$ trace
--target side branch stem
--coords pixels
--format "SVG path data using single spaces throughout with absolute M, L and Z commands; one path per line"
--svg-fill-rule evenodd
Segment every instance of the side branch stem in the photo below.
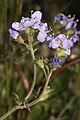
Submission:
M 1 117 L 0 116 L 0 120 L 4 120 L 6 118 L 11 114 L 17 110 L 19 109 L 23 109 L 25 107 L 21 106 L 16 106 L 14 107 L 9 111 Z
M 46 81 L 44 88 L 42 92 L 39 97 L 35 100 L 28 104 L 28 107 L 30 107 L 38 103 L 40 100 L 42 96 L 48 85 L 50 78 L 52 74 L 53 70 L 51 70 Z

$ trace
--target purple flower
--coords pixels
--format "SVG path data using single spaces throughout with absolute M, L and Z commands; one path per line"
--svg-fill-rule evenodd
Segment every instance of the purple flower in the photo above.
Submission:
M 34 12 L 31 16 L 31 19 L 35 21 L 33 22 L 37 22 L 37 23 L 41 21 L 42 15 L 43 14 L 39 11 Z
M 16 39 L 18 39 L 16 38 L 20 35 L 19 34 L 17 31 L 10 29 L 9 29 L 9 33 L 11 38 Z
M 62 44 L 61 48 L 65 49 L 66 50 L 71 49 L 69 48 L 73 47 L 73 43 L 74 44 L 71 40 L 67 40 L 66 38 L 66 40 L 62 42 Z
M 75 29 L 77 25 L 78 24 L 74 21 L 69 21 L 65 28 L 67 30 L 74 28 Z
M 60 64 L 60 59 L 56 57 L 54 59 L 53 57 L 52 64 L 55 66 L 59 66 Z
M 35 23 L 35 28 L 37 26 L 38 29 L 39 25 L 38 25 L 40 22 L 42 17 L 42 13 L 39 11 L 34 12 L 31 16 L 31 18 L 25 17 L 27 18 L 23 17 L 22 18 L 20 22 L 13 22 L 12 24 L 12 28 L 18 31 L 22 31 L 26 29 L 28 27 L 32 27 Z M 34 28 L 34 27 L 33 26 L 33 28 Z
M 20 22 L 20 23 L 24 28 L 31 27 L 34 23 L 35 22 L 31 19 L 27 17 L 25 19 L 23 16 Z
M 54 22 L 55 23 L 60 21 L 62 25 L 63 23 L 64 25 L 67 21 L 68 23 L 68 18 L 62 13 L 58 14 L 56 17 L 55 15 Z
M 31 16 L 31 20 L 30 18 L 26 18 L 25 21 L 23 25 L 25 27 L 32 27 L 34 29 L 39 29 L 37 30 L 43 29 L 41 27 L 45 24 L 41 22 L 42 14 L 40 11 L 38 11 L 34 12 Z
M 49 43 L 49 47 L 50 47 L 54 49 L 55 49 L 59 47 L 66 50 L 71 48 L 72 46 L 73 48 L 73 44 L 72 40 L 68 40 L 66 36 L 67 35 L 61 34 L 60 34 L 56 37 L 51 39 Z
M 79 38 L 76 32 L 74 35 L 72 35 L 70 39 L 75 43 L 77 41 L 79 41 Z
M 51 40 L 50 39 L 49 46 L 50 47 L 54 49 L 59 48 L 57 47 L 62 47 L 63 45 L 63 41 L 65 41 L 66 37 L 67 36 L 63 34 L 59 34 L 59 35 Z
M 26 29 L 27 27 L 31 27 L 34 23 L 32 19 L 31 21 L 31 19 L 27 17 L 27 18 L 22 17 L 21 21 L 19 22 L 21 23 L 17 22 L 13 22 L 12 24 L 12 28 L 13 28 L 18 31 L 22 31 Z
M 18 31 L 22 31 L 26 29 L 26 28 L 23 27 L 25 26 L 21 26 L 23 25 L 18 22 L 13 22 L 12 24 L 12 28 Z
M 59 47 L 59 45 L 57 41 L 56 42 L 54 37 L 49 43 L 49 47 L 55 49 Z
M 40 22 L 36 23 L 35 22 L 32 26 L 33 30 L 34 29 L 40 30 L 44 23 Z
M 48 35 L 44 32 L 39 32 L 38 37 L 37 35 L 37 39 L 41 42 L 44 42 L 47 36 Z
M 49 44 L 50 42 L 53 38 L 51 36 L 47 36 L 46 40 Z
M 49 47 L 55 49 L 60 48 L 64 50 L 65 50 L 65 54 L 63 55 L 67 55 L 65 56 L 70 55 L 71 51 L 71 49 L 70 51 L 71 47 L 73 47 L 74 42 L 72 40 L 68 39 L 67 39 L 66 35 L 62 34 L 59 34 L 57 37 L 53 38 L 48 38 L 48 41 Z M 62 52 L 62 54 L 63 54 L 63 53 Z
M 47 36 L 47 34 L 48 28 L 47 23 L 45 23 L 41 26 L 40 31 L 38 34 L 37 38 L 40 42 L 44 42 Z

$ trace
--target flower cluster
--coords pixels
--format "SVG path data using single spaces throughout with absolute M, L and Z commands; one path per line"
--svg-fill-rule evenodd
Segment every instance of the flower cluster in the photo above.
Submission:
M 56 49 L 57 53 L 56 51 L 56 57 L 54 57 L 53 61 L 52 59 L 52 64 L 55 66 L 59 66 L 60 64 L 60 57 L 62 56 L 66 56 L 70 55 L 71 51 L 71 47 L 73 47 L 74 43 L 79 40 L 78 33 L 77 28 L 76 30 L 77 24 L 77 23 L 78 22 L 74 21 L 74 17 L 70 18 L 66 17 L 65 15 L 61 13 L 57 15 L 54 19 L 54 28 L 49 30 L 48 27 L 47 23 L 44 23 L 41 21 L 42 17 L 42 13 L 39 11 L 37 11 L 31 14 L 31 18 L 27 17 L 22 17 L 21 21 L 19 22 L 13 22 L 12 24 L 12 28 L 14 29 L 9 29 L 10 37 L 14 38 L 12 39 L 17 39 L 17 38 L 19 35 L 19 31 L 24 31 L 28 28 L 30 27 L 31 28 L 35 30 L 38 30 L 39 31 L 37 37 L 37 39 L 41 42 L 42 42 L 46 41 L 48 44 L 49 48 Z M 58 24 L 62 27 L 60 27 L 56 30 L 58 31 L 57 34 L 53 31 L 55 31 L 54 29 L 57 24 Z M 60 32 L 60 31 L 63 27 L 65 32 Z M 54 34 L 55 35 L 49 34 L 52 30 Z M 61 52 L 59 55 L 58 52 Z
M 54 24 L 60 24 L 61 26 L 58 30 L 62 28 L 64 28 L 64 31 L 66 32 L 61 33 L 54 37 L 48 37 L 47 40 L 50 48 L 55 49 L 60 48 L 61 51 L 65 50 L 64 51 L 61 55 L 62 56 L 66 56 L 70 55 L 71 51 L 71 47 L 73 47 L 74 43 L 79 40 L 78 33 L 77 28 L 76 30 L 77 24 L 77 23 L 78 22 L 74 21 L 75 17 L 69 18 L 68 18 L 63 14 L 61 13 L 57 15 L 54 19 Z M 58 57 L 58 54 L 57 55 Z
M 41 22 L 42 14 L 40 11 L 38 11 L 34 12 L 31 16 L 31 18 L 25 17 L 27 18 L 23 17 L 22 18 L 20 22 L 13 22 L 12 24 L 12 28 L 18 31 L 22 31 L 27 29 L 27 28 L 31 27 L 32 29 L 39 30 L 39 35 L 38 33 L 37 39 L 41 42 L 43 42 L 47 36 L 48 28 L 47 23 L 43 23 Z M 13 34 L 16 34 L 14 33 L 19 34 L 13 30 L 9 29 L 10 35 L 14 40 L 15 38 Z

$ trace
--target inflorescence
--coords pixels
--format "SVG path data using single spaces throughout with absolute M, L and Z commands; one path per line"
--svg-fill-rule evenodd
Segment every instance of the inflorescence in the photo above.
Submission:
M 61 13 L 56 16 L 55 16 L 53 24 L 53 28 L 49 28 L 47 23 L 44 23 L 41 21 L 42 17 L 42 13 L 39 11 L 37 11 L 31 14 L 31 18 L 27 17 L 22 17 L 21 21 L 19 22 L 13 22 L 12 24 L 12 28 L 14 29 L 9 29 L 10 37 L 11 37 L 16 40 L 17 39 L 18 39 L 20 35 L 19 36 L 19 32 L 24 31 L 28 28 L 36 30 L 38 30 L 38 32 L 37 39 L 41 42 L 47 41 L 46 42 L 48 43 L 48 47 L 56 50 L 56 54 L 53 59 L 52 61 L 52 65 L 57 66 L 61 65 L 60 64 L 60 57 L 64 56 L 66 57 L 71 54 L 71 49 L 73 46 L 75 42 L 79 41 L 78 32 L 76 28 L 77 26 L 77 21 L 74 21 L 75 17 L 73 15 L 72 19 L 71 17 L 67 17 L 62 13 Z

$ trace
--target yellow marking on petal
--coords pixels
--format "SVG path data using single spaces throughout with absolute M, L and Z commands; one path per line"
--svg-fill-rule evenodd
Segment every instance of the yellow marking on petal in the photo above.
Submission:
M 62 46 L 62 42 L 60 41 L 58 41 L 58 44 Z

